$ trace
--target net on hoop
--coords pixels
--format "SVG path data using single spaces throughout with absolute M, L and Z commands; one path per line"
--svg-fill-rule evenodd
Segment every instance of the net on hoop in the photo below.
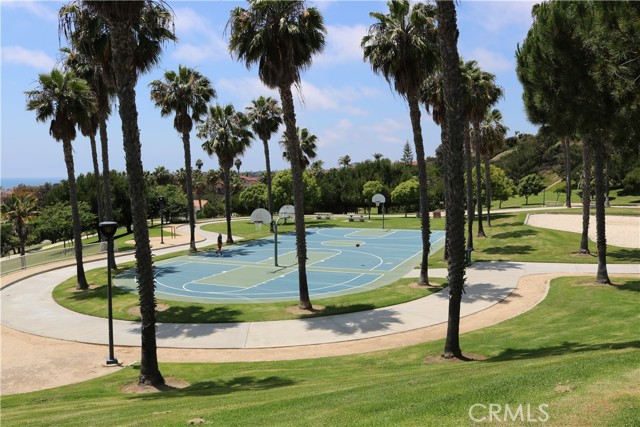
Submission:
M 262 227 L 263 222 L 261 221 L 255 221 L 254 223 L 256 231 L 260 231 Z

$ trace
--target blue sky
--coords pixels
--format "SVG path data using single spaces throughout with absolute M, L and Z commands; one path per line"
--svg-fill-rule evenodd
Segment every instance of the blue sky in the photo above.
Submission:
M 302 75 L 301 93 L 294 93 L 298 126 L 307 128 L 318 137 L 318 159 L 325 161 L 325 167 L 336 167 L 339 157 L 348 154 L 354 163 L 372 158 L 375 152 L 393 160 L 400 159 L 405 141 L 412 142 L 407 103 L 392 91 L 384 79 L 372 72 L 369 64 L 363 62 L 360 41 L 373 21 L 369 16 L 370 11 L 388 11 L 384 1 L 317 1 L 311 3 L 321 10 L 328 30 L 326 50 L 314 59 L 313 66 Z M 59 48 L 67 44 L 58 38 L 57 11 L 64 2 L 51 1 L 41 2 L 1 0 L 1 177 L 66 177 L 66 172 L 61 145 L 48 135 L 49 124 L 36 123 L 34 113 L 25 110 L 25 91 L 35 88 L 38 74 L 51 71 L 59 59 Z M 162 165 L 173 171 L 184 166 L 182 143 L 171 118 L 162 118 L 149 99 L 149 81 L 161 78 L 166 70 L 176 70 L 179 64 L 196 68 L 211 80 L 218 94 L 217 103 L 232 103 L 237 110 L 242 110 L 261 94 L 279 99 L 277 93 L 261 85 L 255 68 L 248 70 L 228 54 L 225 27 L 231 8 L 247 3 L 227 1 L 168 1 L 174 12 L 178 42 L 167 44 L 159 67 L 138 79 L 137 94 L 144 169 L 151 171 Z M 483 69 L 496 75 L 498 84 L 504 88 L 505 96 L 498 105 L 511 136 L 515 131 L 535 133 L 536 128 L 527 121 L 521 98 L 522 89 L 516 77 L 514 52 L 517 44 L 522 42 L 531 24 L 531 1 L 463 1 L 458 3 L 459 51 L 465 60 L 476 59 Z M 110 158 L 112 169 L 125 170 L 119 118 L 115 107 L 109 122 Z M 79 134 L 73 144 L 76 174 L 92 171 L 88 139 Z M 264 170 L 263 145 L 258 139 L 243 157 L 241 171 Z M 425 150 L 431 156 L 439 144 L 440 131 L 423 110 L 423 130 Z M 193 131 L 191 140 L 192 160 L 203 159 L 205 169 L 218 168 L 217 159 L 207 157 Z M 270 142 L 272 169 L 279 170 L 287 167 L 281 156 L 278 133 Z

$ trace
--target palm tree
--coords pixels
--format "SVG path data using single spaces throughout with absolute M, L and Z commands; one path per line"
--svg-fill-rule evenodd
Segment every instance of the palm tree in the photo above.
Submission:
M 14 193 L 11 196 L 11 201 L 10 205 L 2 204 L 2 213 L 6 220 L 13 223 L 13 232 L 17 235 L 20 246 L 20 254 L 25 256 L 25 249 L 27 237 L 29 233 L 29 222 L 37 216 L 37 197 L 32 194 L 18 195 Z
M 201 171 L 204 164 L 202 160 L 201 159 L 197 159 L 195 163 L 195 165 L 198 171 Z
M 277 100 L 270 97 L 259 96 L 259 98 L 252 100 L 252 105 L 246 108 L 248 116 L 251 121 L 252 131 L 263 141 L 266 169 L 266 177 L 268 212 L 273 212 L 270 159 L 268 142 L 272 135 L 278 131 L 279 126 L 283 123 L 282 118 L 282 110 L 278 107 Z
M 490 160 L 494 155 L 496 150 L 502 147 L 504 143 L 505 135 L 508 129 L 502 122 L 502 114 L 498 109 L 494 109 L 488 112 L 480 126 L 480 133 L 479 138 L 482 149 L 481 153 L 484 159 L 485 171 L 485 189 L 487 204 L 487 225 L 491 227 L 490 211 L 491 209 L 491 183 Z
M 237 170 L 238 176 L 240 175 L 240 169 L 242 164 L 242 160 L 240 158 L 236 158 L 233 163 Z
M 379 153 L 374 153 L 373 156 L 376 162 L 378 162 L 383 158 L 383 154 Z
M 310 310 L 312 306 L 309 296 L 306 271 L 306 262 L 307 256 L 304 217 L 304 195 L 301 162 L 296 132 L 296 122 L 294 105 L 291 90 L 292 85 L 301 86 L 300 72 L 310 66 L 314 56 L 323 50 L 325 43 L 325 28 L 322 16 L 316 8 L 307 8 L 304 1 L 272 0 L 274 1 L 249 0 L 249 8 L 236 7 L 231 13 L 229 24 L 231 28 L 229 47 L 230 51 L 249 68 L 254 64 L 258 64 L 258 73 L 262 82 L 270 88 L 278 90 L 280 95 L 287 138 L 287 150 L 290 154 L 295 212 L 296 242 L 298 264 L 300 299 L 300 308 Z
M 223 172 L 225 199 L 225 206 L 227 226 L 227 243 L 234 244 L 231 228 L 231 184 L 230 171 L 234 164 L 234 160 L 237 156 L 242 155 L 251 144 L 253 135 L 249 129 L 250 122 L 247 116 L 240 112 L 236 112 L 232 104 L 224 106 L 218 105 L 209 107 L 209 115 L 203 124 L 198 127 L 198 137 L 206 141 L 201 146 L 209 156 L 216 155 Z
M 476 180 L 478 219 L 478 237 L 486 237 L 482 223 L 482 200 L 479 193 L 481 189 L 480 176 L 480 145 L 478 138 L 480 133 L 479 127 L 489 108 L 496 103 L 503 93 L 502 89 L 495 84 L 495 76 L 480 69 L 476 61 L 466 61 L 461 68 L 463 82 L 466 89 L 465 108 L 465 114 L 468 125 L 465 142 L 465 160 L 467 175 L 467 203 L 468 231 L 467 250 L 473 250 L 473 240 L 472 229 L 474 220 L 473 205 L 474 199 L 472 181 L 472 164 L 471 139 L 473 136 L 476 157 Z
M 54 68 L 50 74 L 39 74 L 39 88 L 27 92 L 27 110 L 36 112 L 36 121 L 45 122 L 51 119 L 49 133 L 57 141 L 62 141 L 65 163 L 67 170 L 68 183 L 72 215 L 77 277 L 77 289 L 88 290 L 88 285 L 83 267 L 81 225 L 79 215 L 73 156 L 72 142 L 76 136 L 75 126 L 79 125 L 83 126 L 90 120 L 90 116 L 96 109 L 94 95 L 86 81 L 77 77 L 72 71 L 62 72 Z
M 96 96 L 97 106 L 97 115 L 100 137 L 102 161 L 102 176 L 104 195 L 102 202 L 103 213 L 99 215 L 100 219 L 109 221 L 113 219 L 113 212 L 111 200 L 111 191 L 107 126 L 107 119 L 111 112 L 110 105 L 115 95 L 115 78 L 111 65 L 111 49 L 109 29 L 107 21 L 88 8 L 82 6 L 81 2 L 75 1 L 63 6 L 59 11 L 60 29 L 82 61 L 85 71 L 82 75 L 90 84 Z M 109 263 L 115 268 L 115 256 L 110 254 Z M 99 175 L 95 175 L 97 180 Z
M 462 79 L 459 65 L 460 61 L 457 49 L 457 41 L 458 33 L 454 3 L 448 0 L 437 0 L 438 36 L 443 71 L 442 90 L 445 108 L 445 121 L 447 128 L 447 136 L 445 149 L 447 153 L 445 157 L 447 170 L 445 190 L 447 194 L 446 201 L 446 232 L 449 237 L 448 279 L 449 291 L 448 327 L 443 356 L 447 358 L 462 357 L 459 340 L 460 307 L 465 278 L 464 207 L 458 202 L 464 198 L 463 174 L 463 153 L 465 120 L 464 116 Z
M 188 215 L 190 230 L 190 252 L 196 252 L 194 201 L 192 185 L 192 173 L 190 143 L 190 133 L 193 127 L 193 122 L 200 122 L 202 115 L 206 114 L 208 101 L 217 96 L 209 80 L 196 70 L 180 65 L 177 73 L 171 70 L 164 73 L 164 81 L 155 80 L 150 83 L 151 91 L 151 99 L 155 102 L 155 106 L 160 109 L 161 116 L 165 117 L 175 113 L 174 122 L 174 127 L 182 136 L 185 161 L 185 184 L 188 203 Z
M 67 48 L 60 49 L 66 56 L 64 60 L 65 67 L 70 70 L 75 72 L 79 77 L 86 80 L 94 94 L 98 93 L 102 90 L 103 80 L 100 78 L 99 69 L 91 64 L 88 58 L 82 54 L 73 51 Z M 98 215 L 100 221 L 105 220 L 101 191 L 100 180 L 100 174 L 96 142 L 96 136 L 99 125 L 99 116 L 97 111 L 94 111 L 86 122 L 80 125 L 81 134 L 89 138 L 95 179 L 94 181 L 96 194 Z
M 316 148 L 317 150 L 317 136 L 309 132 L 307 128 L 296 128 L 300 150 L 301 167 L 304 171 L 310 164 L 312 159 L 315 159 L 317 155 Z M 287 149 L 288 145 L 286 134 L 283 134 L 280 143 L 283 148 L 283 152 L 282 155 L 284 159 L 290 162 L 290 156 Z
M 433 72 L 437 63 L 437 51 L 435 19 L 435 6 L 424 3 L 415 3 L 412 8 L 408 0 L 392 0 L 387 2 L 389 15 L 373 12 L 369 15 L 377 21 L 369 27 L 368 33 L 361 42 L 365 60 L 369 61 L 374 72 L 382 75 L 390 85 L 393 81 L 395 90 L 408 101 L 410 117 L 417 160 L 420 195 L 420 203 L 423 249 L 419 282 L 422 286 L 428 284 L 428 259 L 430 248 L 430 228 L 425 155 L 420 120 L 421 114 L 419 106 L 420 91 L 426 76 Z
M 350 165 L 351 161 L 351 157 L 348 155 L 343 155 L 345 156 L 341 156 L 338 160 L 338 164 L 344 168 L 346 168 Z
M 135 245 L 136 268 L 141 316 L 141 359 L 139 384 L 156 386 L 164 384 L 164 379 L 159 369 L 156 350 L 155 283 L 147 220 L 146 193 L 141 154 L 140 136 L 137 120 L 138 115 L 135 94 L 135 87 L 139 73 L 146 71 L 158 63 L 163 43 L 168 40 L 176 40 L 172 28 L 172 16 L 162 3 L 150 1 L 108 2 L 98 1 L 84 1 L 85 6 L 108 22 L 111 59 L 111 68 L 114 74 L 123 134 L 123 145 L 125 153 Z
M 91 60 L 97 79 L 102 80 L 96 95 L 98 107 L 99 128 L 101 144 L 104 193 L 104 214 L 106 220 L 113 220 L 113 212 L 111 198 L 111 191 L 107 126 L 106 120 L 111 112 L 110 105 L 116 94 L 116 70 L 119 66 L 115 64 L 113 23 L 105 12 L 109 10 L 118 15 L 127 14 L 129 10 L 142 12 L 135 12 L 140 19 L 133 20 L 128 30 L 133 33 L 127 48 L 131 54 L 128 59 L 131 74 L 136 74 L 136 78 L 130 82 L 136 82 L 138 74 L 150 71 L 159 61 L 163 43 L 176 38 L 171 29 L 172 16 L 163 5 L 163 1 L 157 2 L 149 0 L 137 2 L 106 2 L 114 4 L 102 4 L 98 1 L 74 1 L 62 7 L 59 12 L 59 30 L 70 42 L 73 48 Z M 116 269 L 115 257 L 110 253 L 109 262 Z

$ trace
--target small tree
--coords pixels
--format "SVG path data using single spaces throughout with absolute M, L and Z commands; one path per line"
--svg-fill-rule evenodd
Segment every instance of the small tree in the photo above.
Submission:
M 266 206 L 267 200 L 267 188 L 265 184 L 257 184 L 248 187 L 242 190 L 238 197 L 239 202 L 246 211 L 247 212 L 251 212 L 257 208 L 262 208 Z
M 528 198 L 532 195 L 536 195 L 545 188 L 543 181 L 541 176 L 537 174 L 529 174 L 520 180 L 517 188 L 519 196 L 525 196 L 525 204 L 528 205 Z
M 408 166 L 412 166 L 414 159 L 413 152 L 409 143 L 407 142 L 406 142 L 403 149 L 403 154 L 401 158 L 401 162 Z
M 363 195 L 366 203 L 367 203 L 369 215 L 370 220 L 371 208 L 371 200 L 374 195 L 379 193 L 383 193 L 384 189 L 384 185 L 379 181 L 367 181 L 363 187 Z
M 405 219 L 407 216 L 408 209 L 411 204 L 415 204 L 419 202 L 419 185 L 418 181 L 414 179 L 410 179 L 399 184 L 391 193 L 391 198 L 393 202 L 405 206 Z M 427 212 L 422 214 L 428 214 Z

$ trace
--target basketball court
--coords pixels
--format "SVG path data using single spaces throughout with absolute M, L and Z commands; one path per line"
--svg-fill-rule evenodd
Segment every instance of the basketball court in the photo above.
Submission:
M 299 297 L 298 282 L 298 273 L 294 233 L 279 233 L 278 238 L 278 254 L 276 267 L 274 236 L 222 248 L 222 256 L 215 256 L 215 250 L 186 255 L 155 263 L 156 271 L 156 294 L 159 299 L 190 301 L 206 303 L 250 303 L 295 300 Z M 419 264 L 422 250 L 420 230 L 395 230 L 344 228 L 309 228 L 307 232 L 307 275 L 309 291 L 312 298 L 323 298 L 365 291 L 386 285 L 400 278 Z M 118 275 L 115 280 L 115 286 L 135 292 L 135 273 L 132 269 Z M 433 253 L 444 244 L 444 231 L 431 231 L 431 246 Z

